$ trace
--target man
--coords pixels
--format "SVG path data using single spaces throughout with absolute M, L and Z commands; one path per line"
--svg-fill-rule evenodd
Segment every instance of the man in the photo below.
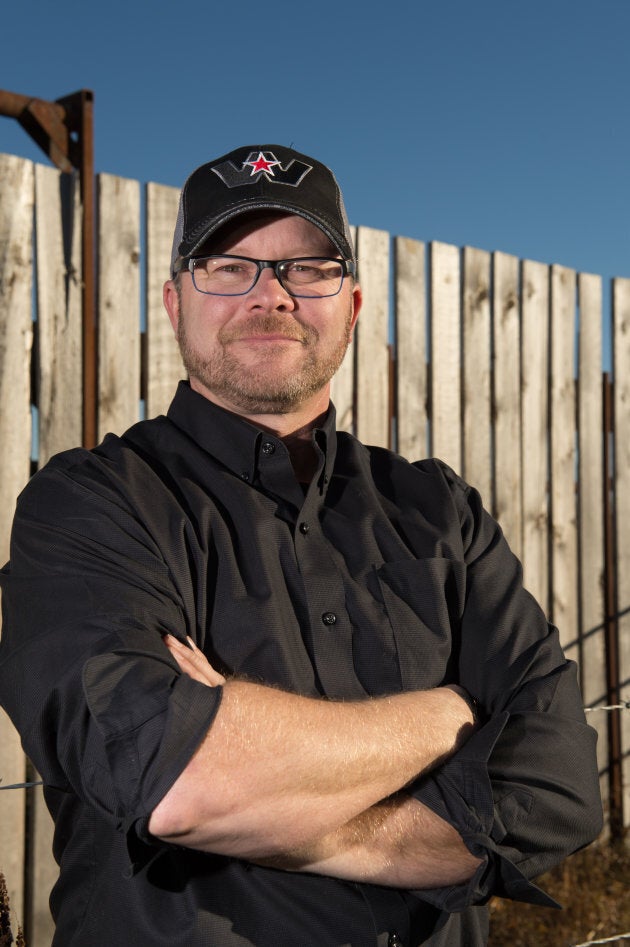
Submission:
M 440 461 L 410 462 L 337 431 L 328 386 L 344 355 L 362 304 L 353 249 L 340 191 L 331 171 L 317 161 L 279 145 L 243 147 L 195 170 L 183 187 L 165 302 L 190 379 L 180 385 L 167 417 L 141 423 L 90 452 L 78 449 L 56 457 L 32 481 L 19 500 L 3 590 L 2 699 L 43 779 L 56 826 L 55 853 L 62 870 L 50 902 L 57 927 L 54 947 L 98 947 L 102 945 L 365 947 L 482 945 L 487 935 L 486 901 L 493 894 L 544 904 L 550 900 L 528 880 L 594 838 L 602 827 L 593 731 L 586 727 L 573 666 L 564 659 L 554 630 L 521 584 L 520 567 L 474 491 Z

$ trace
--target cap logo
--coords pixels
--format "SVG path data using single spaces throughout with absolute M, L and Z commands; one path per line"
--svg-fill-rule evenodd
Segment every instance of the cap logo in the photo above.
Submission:
M 308 173 L 312 170 L 312 166 L 292 158 L 284 168 L 281 163 L 271 151 L 252 151 L 239 170 L 231 161 L 227 161 L 213 167 L 212 171 L 219 177 L 228 188 L 232 188 L 257 183 L 263 174 L 270 183 L 286 185 L 297 187 Z

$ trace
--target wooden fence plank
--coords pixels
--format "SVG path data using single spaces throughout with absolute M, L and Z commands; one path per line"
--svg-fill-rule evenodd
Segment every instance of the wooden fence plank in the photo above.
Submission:
M 369 444 L 387 447 L 390 442 L 389 367 L 389 233 L 371 228 L 359 227 L 357 231 L 357 253 L 359 261 L 359 280 L 363 294 L 363 307 L 356 330 L 357 364 L 356 416 L 358 438 Z
M 580 673 L 583 698 L 586 706 L 604 705 L 606 701 L 605 640 L 602 619 L 604 612 L 604 526 L 602 505 L 603 495 L 603 446 L 602 329 L 602 277 L 588 274 L 578 274 L 579 323 L 578 408 L 578 515 L 579 543 Z M 607 713 L 599 712 L 590 715 L 589 723 L 598 730 L 598 761 L 600 773 L 604 773 L 607 762 Z M 602 798 L 607 807 L 608 780 L 604 775 L 601 781 Z
M 493 373 L 494 455 L 494 499 L 493 510 L 514 553 L 522 560 L 522 542 L 523 520 L 522 506 L 521 409 L 521 376 L 520 353 L 521 348 L 519 266 L 518 257 L 496 252 L 493 256 L 493 294 L 492 311 L 494 350 Z
M 39 425 L 39 467 L 43 466 L 53 453 L 82 444 L 82 391 L 81 226 L 77 187 L 71 200 L 72 205 L 66 218 L 69 231 L 65 236 L 62 229 L 63 214 L 60 191 L 61 173 L 53 168 L 35 165 L 37 273 L 37 401 Z M 65 247 L 67 242 L 70 246 L 67 261 Z
M 173 235 L 177 214 L 179 195 L 178 189 L 149 182 L 146 189 L 146 226 L 147 248 L 146 315 L 146 416 L 151 417 L 166 413 L 175 392 L 179 379 L 186 377 L 176 340 L 162 301 L 162 287 L 169 276 Z
M 431 388 L 430 411 L 431 453 L 450 465 L 459 474 L 462 470 L 461 433 L 461 329 L 460 306 L 460 252 L 457 247 L 433 241 L 430 245 L 430 298 L 431 302 L 430 325 Z
M 486 506 L 490 508 L 492 501 L 492 485 L 491 388 L 491 328 L 490 295 L 491 277 L 489 252 L 465 246 L 463 252 L 462 329 L 463 351 L 463 477 L 479 491 Z
M 37 318 L 37 398 L 39 429 L 38 467 L 42 467 L 53 454 L 82 443 L 82 396 L 81 221 L 77 185 L 71 189 L 65 188 L 66 214 L 62 210 L 61 187 L 69 181 L 55 169 L 36 164 L 35 169 L 36 216 Z M 44 947 L 52 941 L 54 927 L 48 903 L 49 894 L 58 876 L 58 868 L 52 854 L 53 824 L 40 787 L 30 790 L 27 799 L 27 829 L 31 870 L 30 893 L 33 901 L 27 906 L 26 917 L 29 946 Z M 38 779 L 34 770 L 31 778 Z
M 355 400 L 356 336 L 353 336 L 340 368 L 332 380 L 331 387 L 331 397 L 337 413 L 337 429 L 356 434 L 355 411 Z
M 99 392 L 98 433 L 99 441 L 108 432 L 121 433 L 138 420 L 140 400 L 140 285 L 139 281 L 140 193 L 138 181 L 102 174 L 98 176 L 99 242 L 98 260 L 99 276 L 99 323 L 98 388 Z
M 426 250 L 425 243 L 397 236 L 394 243 L 394 272 L 396 355 L 396 408 L 397 450 L 411 461 L 426 457 L 428 453 L 428 420 L 427 409 L 428 405 L 426 353 L 426 271 L 425 262 Z
M 17 495 L 29 479 L 31 452 L 30 371 L 32 337 L 32 260 L 34 177 L 32 162 L 16 157 L 0 154 L 0 361 L 0 443 L 2 447 L 2 475 L 0 479 L 0 560 L 3 565 L 9 556 L 9 534 Z M 24 921 L 23 869 L 25 850 L 25 793 L 21 790 L 0 791 L 0 869 L 6 878 L 13 914 L 12 921 Z M 18 736 L 4 712 L 0 710 L 0 779 L 5 786 L 25 781 L 25 761 Z
M 331 397 L 336 409 L 338 429 L 355 434 L 356 430 L 355 405 L 356 375 L 356 332 L 351 341 L 341 366 L 332 380 L 331 387 Z M 351 235 L 354 246 L 356 246 L 357 227 L 350 227 Z
M 576 355 L 576 289 L 575 272 L 564 267 L 553 265 L 551 272 L 551 350 L 550 405 L 551 427 L 550 450 L 551 515 L 552 619 L 559 629 L 562 642 L 569 658 L 578 661 L 578 583 L 576 461 L 576 408 L 575 383 Z
M 550 615 L 548 529 L 549 520 L 548 499 L 548 387 L 549 269 L 546 265 L 530 261 L 523 261 L 521 278 L 522 294 L 522 419 L 521 436 L 522 440 L 523 526 L 523 560 L 525 584 L 546 612 Z
M 619 650 L 619 680 L 621 685 L 620 696 L 622 701 L 630 701 L 630 279 L 615 279 L 613 283 L 613 339 L 615 471 L 617 599 Z M 626 826 L 630 820 L 630 711 L 621 712 L 621 725 L 624 793 L 623 804 Z

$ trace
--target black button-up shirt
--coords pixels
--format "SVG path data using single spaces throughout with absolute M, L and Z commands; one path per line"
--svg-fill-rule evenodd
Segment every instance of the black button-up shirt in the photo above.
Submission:
M 487 924 L 484 903 L 492 893 L 542 902 L 546 897 L 527 880 L 598 834 L 601 819 L 593 731 L 585 725 L 573 665 L 564 659 L 555 632 L 521 584 L 520 567 L 474 491 L 437 460 L 414 463 L 335 431 L 334 410 L 313 437 L 319 467 L 307 490 L 297 482 L 283 441 L 218 408 L 182 383 L 166 418 L 142 422 L 120 437 L 109 436 L 96 450 L 64 452 L 33 478 L 18 502 L 9 564 L 2 573 L 4 629 L 0 650 L 0 695 L 43 779 L 56 826 L 55 853 L 62 869 L 51 899 L 57 926 L 54 947 L 100 947 L 104 945 L 366 947 L 483 944 Z M 164 633 L 192 637 L 217 669 L 306 695 L 348 700 L 459 681 L 479 701 L 487 722 L 450 761 L 407 789 L 454 825 L 483 862 L 468 885 L 408 892 L 268 869 L 163 843 L 147 834 L 148 816 L 187 764 L 213 720 L 223 692 L 182 676 L 162 640 Z

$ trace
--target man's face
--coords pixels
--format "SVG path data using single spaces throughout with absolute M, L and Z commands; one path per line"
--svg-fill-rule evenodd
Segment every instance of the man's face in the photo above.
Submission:
M 231 297 L 202 294 L 195 289 L 190 272 L 182 273 L 179 293 L 172 280 L 165 285 L 164 299 L 193 388 L 220 405 L 239 414 L 282 414 L 313 407 L 318 413 L 327 406 L 330 380 L 340 365 L 351 337 L 360 305 L 360 290 L 346 277 L 339 295 L 320 298 L 294 298 L 283 289 L 271 269 L 265 268 L 250 293 Z M 293 215 L 266 215 L 248 219 L 232 226 L 207 252 L 238 255 L 267 260 L 338 255 L 322 231 L 310 222 Z

